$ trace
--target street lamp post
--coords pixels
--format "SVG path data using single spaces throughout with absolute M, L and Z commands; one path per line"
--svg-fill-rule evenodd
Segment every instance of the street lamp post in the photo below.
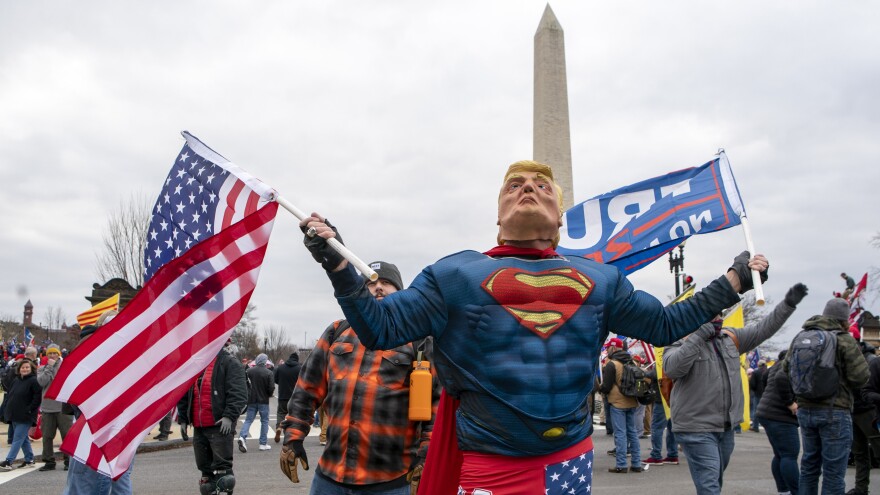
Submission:
M 674 274 L 675 286 L 675 297 L 679 296 L 681 292 L 680 276 L 683 272 L 684 266 L 684 242 L 678 246 L 679 253 L 675 254 L 674 249 L 669 253 L 670 272 Z

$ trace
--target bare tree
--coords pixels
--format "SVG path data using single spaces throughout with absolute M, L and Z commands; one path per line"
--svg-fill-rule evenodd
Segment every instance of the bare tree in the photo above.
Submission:
M 254 328 L 243 327 L 235 329 L 231 337 L 233 345 L 237 347 L 238 351 L 238 358 L 254 359 L 256 355 L 260 353 L 261 344 L 259 332 Z
M 20 340 L 22 333 L 22 327 L 18 319 L 11 315 L 3 313 L 4 314 L 0 314 L 0 339 L 4 342 L 8 342 L 12 339 L 15 338 Z
M 66 315 L 60 307 L 49 306 L 44 313 L 43 320 L 47 328 L 55 330 L 62 328 L 66 322 Z
M 144 193 L 133 194 L 120 202 L 119 208 L 110 214 L 103 236 L 103 251 L 96 256 L 96 274 L 99 280 L 108 280 L 112 278 L 122 278 L 135 288 L 142 286 L 144 281 L 144 265 L 143 259 L 147 241 L 147 232 L 150 222 L 151 202 Z
M 277 361 L 285 359 L 292 353 L 297 351 L 297 346 L 291 342 L 289 336 L 283 327 L 269 326 L 263 329 L 263 351 L 274 360 L 276 365 L 281 364 Z
M 248 303 L 242 317 L 236 326 L 231 337 L 233 345 L 237 347 L 239 355 L 238 357 L 252 359 L 260 352 L 261 345 L 260 336 L 256 326 L 256 322 L 257 318 L 255 314 L 256 306 L 250 303 Z
M 774 301 L 769 297 L 765 298 L 765 304 L 761 306 L 757 305 L 754 291 L 749 291 L 743 298 L 741 302 L 743 310 L 743 314 L 744 326 L 757 323 L 769 314 L 770 311 L 775 305 Z

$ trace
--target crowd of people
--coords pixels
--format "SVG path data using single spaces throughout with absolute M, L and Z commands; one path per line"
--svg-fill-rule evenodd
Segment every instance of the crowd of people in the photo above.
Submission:
M 789 288 L 784 299 L 758 321 L 740 328 L 724 328 L 722 317 L 758 279 L 766 281 L 770 262 L 763 255 L 739 254 L 721 276 L 688 299 L 668 306 L 634 287 L 616 267 L 556 253 L 562 214 L 561 191 L 548 166 L 527 160 L 510 165 L 498 196 L 498 246 L 483 253 L 463 250 L 426 267 L 407 288 L 396 265 L 381 260 L 369 264 L 379 277 L 373 281 L 359 274 L 327 241 L 342 236 L 326 218 L 314 212 L 300 223 L 305 247 L 326 272 L 345 318 L 329 324 L 303 364 L 296 352 L 274 364 L 265 353 L 242 361 L 226 345 L 196 379 L 173 413 L 186 437 L 190 426 L 200 494 L 231 494 L 235 491 L 234 450 L 247 454 L 251 426 L 259 414 L 258 450 L 270 450 L 269 398 L 278 395 L 274 433 L 282 473 L 294 483 L 311 467 L 303 441 L 319 423 L 323 448 L 311 481 L 310 494 L 362 493 L 393 495 L 483 494 L 538 495 L 563 485 L 572 493 L 591 493 L 593 477 L 593 406 L 597 392 L 607 404 L 603 422 L 614 437 L 615 475 L 642 474 L 652 465 L 677 465 L 683 454 L 697 494 L 719 494 L 746 408 L 740 359 L 780 330 L 809 291 L 800 283 Z M 755 398 L 752 431 L 765 430 L 774 455 L 771 469 L 779 494 L 818 493 L 844 493 L 843 478 L 850 450 L 858 471 L 852 495 L 867 493 L 872 452 L 877 448 L 876 412 L 880 402 L 880 365 L 871 348 L 849 334 L 848 305 L 843 298 L 833 298 L 822 313 L 807 320 L 789 348 L 775 363 L 759 362 L 748 381 Z M 44 363 L 28 348 L 6 384 L 2 418 L 10 424 L 10 449 L 0 469 L 11 469 L 21 449 L 21 467 L 34 466 L 35 458 L 26 434 L 42 408 L 44 470 L 56 469 L 51 439 L 70 428 L 77 413 L 41 397 L 62 362 L 61 349 L 48 347 Z M 130 471 L 113 482 L 74 459 L 64 459 L 71 471 L 65 493 L 131 493 Z M 621 336 L 663 348 L 662 367 L 632 354 Z M 652 447 L 643 460 L 639 439 L 649 437 Z M 168 428 L 162 428 L 158 440 L 168 439 Z M 96 329 L 85 327 L 83 339 Z

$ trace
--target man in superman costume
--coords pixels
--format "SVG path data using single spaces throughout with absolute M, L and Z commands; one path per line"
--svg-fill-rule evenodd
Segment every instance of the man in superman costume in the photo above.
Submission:
M 435 343 L 435 367 L 447 395 L 440 407 L 419 494 L 538 495 L 563 485 L 568 493 L 589 493 L 592 473 L 592 447 L 588 397 L 592 388 L 602 345 L 611 331 L 662 346 L 674 342 L 740 300 L 737 295 L 751 288 L 750 268 L 765 274 L 769 263 L 762 255 L 739 254 L 728 272 L 685 302 L 667 307 L 649 294 L 636 290 L 617 268 L 578 257 L 564 257 L 555 253 L 562 217 L 561 192 L 549 167 L 532 161 L 517 162 L 509 167 L 498 200 L 499 245 L 485 253 L 465 251 L 449 256 L 424 269 L 408 288 L 377 302 L 370 294 L 361 276 L 325 243 L 337 230 L 316 212 L 301 222 L 306 246 L 327 271 L 343 313 L 365 346 L 383 350 L 432 335 Z

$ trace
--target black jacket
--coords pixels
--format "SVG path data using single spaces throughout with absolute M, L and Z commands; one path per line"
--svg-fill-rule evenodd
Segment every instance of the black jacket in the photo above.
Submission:
M 798 425 L 797 416 L 791 413 L 788 406 L 795 402 L 795 398 L 788 374 L 782 372 L 781 362 L 768 369 L 767 373 L 768 377 L 767 384 L 756 410 L 756 416 L 761 419 L 766 419 Z
M 757 397 L 761 397 L 764 393 L 768 382 L 768 369 L 766 365 L 761 365 L 753 371 L 752 375 L 749 378 L 750 392 L 755 394 Z
M 853 413 L 857 413 L 871 411 L 875 408 L 874 404 L 866 398 L 866 394 L 868 387 L 870 387 L 874 378 L 871 369 L 871 362 L 876 360 L 875 348 L 871 345 L 865 342 L 858 342 L 859 347 L 869 366 L 869 373 L 871 373 L 868 384 L 859 391 L 853 394 Z
M 234 357 L 224 350 L 220 350 L 212 373 L 211 386 L 212 395 L 211 399 L 212 413 L 215 421 L 219 421 L 223 417 L 229 418 L 235 423 L 246 407 L 248 395 L 246 374 L 243 365 Z M 191 424 L 193 420 L 189 417 L 192 411 L 193 388 L 198 386 L 197 381 L 178 403 L 178 424 Z
M 5 405 L 4 412 L 4 421 L 11 423 L 26 423 L 30 425 L 36 424 L 38 411 L 42 398 L 42 388 L 37 381 L 36 374 L 32 373 L 24 377 L 16 376 L 12 381 L 8 397 L 4 398 Z
M 247 376 L 250 382 L 250 385 L 247 404 L 269 404 L 269 398 L 273 395 L 274 391 L 273 373 L 264 366 L 256 365 L 247 369 Z
M 278 394 L 279 402 L 284 401 L 288 401 L 291 397 L 297 381 L 301 367 L 298 354 L 294 351 L 284 363 L 276 367 L 274 374 L 274 382 L 278 388 Z
M 880 359 L 875 358 L 870 360 L 868 364 L 870 376 L 868 384 L 860 390 L 863 400 L 872 404 L 876 410 L 876 416 L 880 418 Z

